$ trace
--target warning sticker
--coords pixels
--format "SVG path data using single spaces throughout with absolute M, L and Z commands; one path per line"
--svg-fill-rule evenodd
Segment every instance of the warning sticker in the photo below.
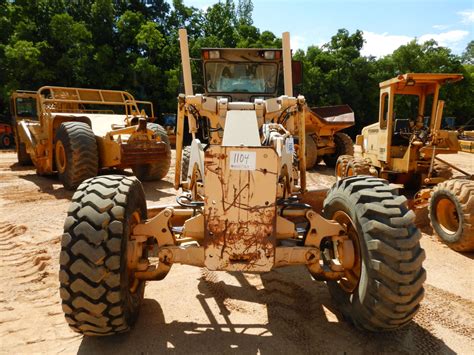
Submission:
M 230 170 L 249 170 L 251 171 L 256 170 L 256 152 L 238 151 L 230 151 Z

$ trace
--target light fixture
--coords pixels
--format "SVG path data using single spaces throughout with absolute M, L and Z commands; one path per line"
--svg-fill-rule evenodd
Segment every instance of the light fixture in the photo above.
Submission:
M 406 82 L 406 86 L 413 86 L 417 83 L 416 82 L 413 78 L 409 78 Z
M 213 50 L 209 51 L 209 58 L 212 59 L 219 59 L 220 57 L 220 51 L 216 50 Z

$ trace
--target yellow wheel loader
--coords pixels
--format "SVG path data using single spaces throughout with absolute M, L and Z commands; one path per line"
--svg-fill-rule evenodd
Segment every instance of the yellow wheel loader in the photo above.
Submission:
M 193 94 L 186 30 L 179 30 L 185 90 L 178 98 L 175 187 L 179 192 L 175 204 L 147 207 L 142 185 L 136 178 L 113 175 L 91 178 L 82 183 L 75 194 L 65 222 L 60 259 L 60 294 L 66 319 L 72 329 L 86 335 L 107 335 L 127 331 L 136 320 L 147 282 L 164 279 L 174 264 L 183 264 L 223 271 L 265 273 L 282 266 L 304 265 L 315 280 L 327 282 L 331 294 L 344 315 L 356 325 L 370 331 L 394 330 L 410 322 L 416 313 L 424 293 L 423 285 L 426 275 L 422 265 L 425 255 L 419 243 L 420 233 L 413 223 L 414 213 L 407 208 L 406 199 L 383 179 L 371 177 L 351 177 L 334 185 L 325 199 L 323 212 L 317 208 L 313 193 L 306 188 L 305 131 L 306 104 L 303 96 L 293 97 L 291 55 L 288 32 L 283 34 L 283 49 L 204 49 L 204 74 L 209 95 Z M 193 138 L 186 169 L 182 170 L 184 123 L 186 119 Z M 280 73 L 283 74 L 284 95 L 278 92 Z M 196 138 L 199 128 L 206 132 L 203 142 Z
M 408 73 L 380 83 L 379 121 L 364 128 L 361 135 L 357 135 L 354 157 L 346 156 L 339 157 L 336 166 L 336 176 L 339 180 L 345 177 L 358 175 L 377 176 L 416 191 L 415 207 L 424 207 L 428 205 L 430 218 L 433 229 L 446 244 L 457 251 L 474 251 L 474 183 L 472 175 L 438 157 L 439 154 L 456 154 L 460 149 L 457 131 L 440 129 L 444 105 L 444 101 L 439 99 L 440 90 L 443 85 L 464 79 L 461 74 L 452 74 Z M 452 168 L 462 173 L 465 177 L 452 179 Z M 406 116 L 401 116 L 399 111 L 403 112 Z
M 15 122 L 18 162 L 22 165 L 34 164 L 39 175 L 47 175 L 57 173 L 60 180 L 66 189 L 75 189 L 84 180 L 97 175 L 101 168 L 131 168 L 136 176 L 143 180 L 158 180 L 167 175 L 171 159 L 171 149 L 166 132 L 162 126 L 149 122 L 153 115 L 153 107 L 150 102 L 136 101 L 132 95 L 122 91 L 45 86 L 36 91 L 17 91 L 11 95 L 11 113 Z M 139 105 L 144 105 L 149 109 L 151 116 L 147 116 L 146 111 L 139 109 Z

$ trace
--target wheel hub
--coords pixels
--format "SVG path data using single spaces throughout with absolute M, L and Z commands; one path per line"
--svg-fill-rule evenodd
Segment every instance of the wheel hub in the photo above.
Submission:
M 448 234 L 454 234 L 458 231 L 459 227 L 459 218 L 457 210 L 454 202 L 447 198 L 443 198 L 438 201 L 435 211 L 436 213 L 436 218 L 439 223 L 440 227 Z
M 56 162 L 57 168 L 60 173 L 64 173 L 66 169 L 67 165 L 67 160 L 65 150 L 63 143 L 59 140 L 56 144 L 55 150 Z

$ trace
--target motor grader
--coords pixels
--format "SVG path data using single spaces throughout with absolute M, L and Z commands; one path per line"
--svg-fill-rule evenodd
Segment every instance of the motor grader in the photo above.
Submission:
M 153 118 L 153 107 L 150 102 L 138 101 L 129 93 L 121 91 L 45 86 L 36 91 L 15 91 L 11 97 L 11 112 L 15 122 L 18 162 L 23 165 L 34 164 L 39 175 L 49 175 L 57 172 L 60 180 L 66 189 L 75 189 L 83 180 L 97 175 L 101 168 L 131 168 L 136 176 L 143 180 L 158 180 L 167 175 L 171 159 L 171 150 L 166 131 L 160 126 L 150 122 Z M 145 106 L 149 111 L 149 116 L 144 109 L 140 110 L 139 105 Z
M 440 129 L 445 101 L 439 99 L 441 86 L 462 80 L 463 76 L 459 74 L 408 73 L 380 83 L 379 121 L 364 128 L 361 135 L 357 135 L 354 156 L 339 156 L 336 166 L 336 177 L 341 178 L 348 176 L 363 175 L 378 176 L 419 192 L 415 195 L 415 207 L 428 207 L 430 220 L 433 228 L 440 238 L 456 251 L 474 251 L 474 183 L 472 175 L 438 157 L 439 154 L 454 154 L 460 151 L 458 132 L 454 130 Z M 452 169 L 461 172 L 465 177 L 453 179 Z M 405 116 L 399 117 L 398 110 L 402 110 L 405 106 Z
M 240 97 L 231 101 L 227 95 L 211 96 L 193 93 L 187 37 L 185 29 L 179 31 L 185 91 L 178 99 L 175 180 L 174 185 L 179 192 L 175 204 L 147 207 L 142 184 L 135 178 L 116 175 L 94 177 L 83 182 L 74 194 L 65 223 L 60 258 L 60 294 L 66 319 L 72 329 L 86 335 L 109 335 L 129 330 L 137 317 L 147 281 L 162 280 L 174 264 L 183 264 L 223 271 L 264 273 L 279 267 L 294 265 L 305 266 L 315 280 L 327 282 L 331 295 L 345 316 L 361 328 L 373 331 L 392 330 L 409 323 L 417 311 L 424 292 L 423 285 L 426 275 L 421 265 L 425 255 L 419 244 L 420 233 L 413 223 L 414 213 L 407 208 L 406 199 L 383 179 L 364 176 L 347 178 L 334 185 L 325 199 L 323 212 L 312 207 L 317 204 L 306 185 L 305 142 L 305 116 L 307 107 L 303 96 L 293 97 L 290 42 L 288 33 L 283 33 L 283 49 L 211 49 L 206 55 L 211 59 L 204 67 L 209 91 L 224 84 L 229 94 Z M 181 173 L 185 119 L 193 137 L 187 171 L 183 179 Z M 204 125 L 208 140 L 202 142 L 196 138 L 199 127 Z M 279 91 L 279 72 L 283 73 L 284 95 L 272 97 Z M 246 57 L 250 63 L 244 65 L 238 62 L 239 57 Z

